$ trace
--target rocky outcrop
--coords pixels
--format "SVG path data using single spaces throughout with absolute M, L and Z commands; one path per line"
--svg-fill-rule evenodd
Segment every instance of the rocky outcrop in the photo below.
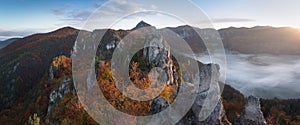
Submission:
M 136 25 L 137 26 L 132 29 L 133 30 L 135 30 L 146 27 L 153 27 L 151 25 L 143 21 L 140 22 Z
M 151 114 L 155 114 L 159 112 L 164 110 L 165 109 L 169 106 L 169 102 L 167 100 L 160 96 L 159 96 L 154 99 L 153 100 L 151 105 L 150 112 Z
M 200 83 L 201 83 L 198 91 L 196 99 L 190 110 L 177 124 L 178 125 L 212 125 L 210 124 L 219 125 L 229 125 L 231 124 L 227 119 L 225 112 L 220 95 L 219 78 L 220 75 L 219 70 L 219 66 L 214 64 L 208 64 L 201 67 L 199 74 L 195 76 L 199 78 L 200 78 Z M 152 103 L 151 108 L 152 113 L 157 113 L 167 108 L 169 105 L 165 99 L 160 97 L 154 99 Z
M 178 75 L 175 68 L 176 67 L 173 62 L 174 62 L 172 58 L 170 47 L 165 43 L 167 42 L 163 40 L 162 36 L 153 34 L 153 36 L 150 36 L 146 37 L 145 42 L 143 53 L 144 58 L 146 58 L 147 63 L 150 64 L 152 63 L 155 64 L 155 67 L 159 67 L 164 70 L 167 76 L 166 79 L 161 80 L 161 81 L 165 81 L 168 85 L 178 85 L 177 81 L 178 79 Z
M 54 67 L 50 66 L 49 71 L 49 80 L 53 80 L 54 76 L 53 72 L 53 68 Z
M 253 96 L 249 96 L 247 102 L 243 111 L 240 116 L 236 119 L 235 124 L 238 125 L 266 125 L 266 122 L 263 115 L 262 111 L 261 111 L 259 98 Z
M 220 95 L 217 93 L 220 93 L 219 83 L 219 66 L 214 64 L 208 64 L 201 67 L 199 75 L 200 77 L 200 87 L 195 101 L 189 113 L 176 124 L 179 125 L 212 125 L 210 124 L 219 125 L 229 125 L 231 124 L 227 119 Z M 217 105 L 213 105 L 216 101 Z M 208 113 L 208 117 L 206 116 Z M 212 111 L 210 110 L 213 109 Z
M 72 86 L 73 86 L 73 84 L 71 78 L 64 78 L 61 83 L 61 85 L 52 91 L 49 96 L 49 104 L 47 112 L 47 114 L 48 116 L 51 111 L 52 113 L 53 107 L 58 103 L 55 101 L 60 101 L 67 93 L 71 92 L 75 93 L 75 91 Z
M 223 105 L 221 100 L 220 100 L 215 108 L 208 118 L 207 117 L 204 121 L 200 121 L 198 120 L 199 116 L 195 115 L 195 114 L 192 110 L 183 118 L 176 124 L 179 125 L 231 125 L 231 124 L 227 119 Z
M 222 125 L 231 125 L 231 124 L 228 120 L 226 116 L 226 113 L 224 107 L 222 103 L 222 100 L 220 99 L 217 105 L 209 117 L 205 120 L 200 122 L 202 124 L 208 124 L 206 125 L 214 124 L 219 125 L 217 124 Z
M 54 109 L 54 107 L 56 107 L 58 103 L 64 96 L 70 92 L 75 93 L 75 90 L 73 86 L 73 79 L 72 81 L 70 66 L 71 68 L 71 61 L 68 57 L 64 56 L 59 56 L 54 58 L 49 69 L 49 74 L 48 72 L 49 78 L 49 82 L 55 84 L 49 96 L 49 102 L 48 106 L 47 115 L 51 115 L 51 111 L 52 113 Z

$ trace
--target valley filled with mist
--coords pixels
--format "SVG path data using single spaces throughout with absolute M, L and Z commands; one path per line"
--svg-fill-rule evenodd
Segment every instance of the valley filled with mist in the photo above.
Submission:
M 246 96 L 253 95 L 263 98 L 275 98 L 275 97 L 284 99 L 295 98 L 299 98 L 300 92 L 299 82 L 300 78 L 300 56 L 296 55 L 283 55 L 261 54 L 246 54 L 240 53 L 236 51 L 226 51 L 227 67 L 221 67 L 221 69 L 226 70 L 226 84 L 230 85 L 241 92 Z M 205 63 L 212 63 L 208 54 L 199 54 L 197 57 L 198 60 Z

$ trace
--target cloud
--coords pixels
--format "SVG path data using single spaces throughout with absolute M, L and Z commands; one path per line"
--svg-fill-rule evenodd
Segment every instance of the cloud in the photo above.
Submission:
M 8 31 L 0 30 L 0 36 L 22 36 L 33 33 L 33 31 Z
M 55 15 L 59 15 L 57 16 L 62 15 L 66 12 L 62 9 L 52 9 L 51 12 Z
M 80 20 L 78 21 L 83 20 L 84 20 L 88 18 L 88 16 L 92 13 L 91 10 L 87 9 L 77 9 L 75 10 L 68 14 L 70 15 L 66 16 L 70 19 L 76 20 Z
M 26 36 L 30 34 L 34 33 L 34 31 L 8 31 L 0 30 L 0 41 L 5 40 L 11 38 L 18 38 Z
M 91 7 L 80 8 L 76 8 L 72 5 L 70 4 L 66 4 L 64 8 L 55 9 L 51 9 L 52 14 L 56 16 L 60 22 L 60 23 L 56 24 L 59 26 L 64 25 L 73 25 L 75 26 L 81 23 L 88 18 L 88 17 L 92 12 L 95 8 L 95 6 Z M 66 7 L 67 6 L 69 7 Z
M 25 36 L 1 36 L 0 34 L 0 42 L 11 38 L 21 38 Z
M 28 28 L 26 29 L 13 29 L 9 30 L 5 29 L 0 29 L 0 41 L 3 40 L 13 38 L 20 38 L 31 35 L 31 34 L 38 33 L 42 33 L 52 31 L 53 28 Z
M 152 10 L 157 8 L 155 5 L 145 6 L 142 4 L 137 3 L 126 0 L 110 0 L 104 5 L 106 6 L 100 6 L 104 4 L 102 3 L 94 3 L 89 5 L 85 7 L 77 8 L 71 7 L 70 6 L 68 10 L 64 9 L 68 7 L 66 7 L 62 9 L 52 9 L 51 12 L 60 19 L 59 20 L 68 24 L 77 26 L 85 21 L 97 8 L 101 7 L 101 11 L 97 11 L 97 15 L 101 15 L 101 17 L 105 17 L 108 22 L 112 22 L 116 20 L 109 20 L 113 17 L 118 17 L 128 13 L 129 12 L 135 12 L 142 11 L 148 9 L 152 9 Z
M 144 10 L 143 7 L 144 9 L 143 5 L 127 1 L 128 0 L 111 0 L 112 3 L 111 4 L 114 9 L 118 11 L 116 12 L 131 12 Z
M 62 15 L 66 14 L 67 11 L 74 9 L 75 5 L 71 3 L 67 3 L 65 4 L 61 7 L 57 8 L 54 8 L 50 10 L 52 14 L 56 15 L 57 16 L 64 16 Z
M 214 18 L 216 19 L 212 19 L 214 23 L 227 23 L 242 22 L 252 22 L 256 20 L 244 18 Z
M 104 7 L 103 5 L 100 13 L 100 14 L 106 17 L 114 16 L 118 16 L 123 15 L 129 12 L 134 12 L 141 11 L 145 10 L 145 7 L 141 4 L 136 3 L 127 1 L 128 0 L 110 0 Z
M 236 89 L 240 91 L 247 96 L 252 95 L 265 98 L 271 98 L 275 97 L 282 98 L 299 98 L 300 90 L 299 82 L 300 78 L 300 56 L 284 55 L 277 55 L 279 56 L 271 55 L 262 55 L 246 54 L 226 52 L 227 61 L 226 83 L 232 86 Z M 202 62 L 207 63 L 211 62 L 208 56 L 200 56 L 198 59 Z M 226 68 L 226 67 L 221 67 L 222 69 Z
M 150 9 L 157 9 L 158 7 L 157 6 L 152 4 L 150 7 L 152 8 Z

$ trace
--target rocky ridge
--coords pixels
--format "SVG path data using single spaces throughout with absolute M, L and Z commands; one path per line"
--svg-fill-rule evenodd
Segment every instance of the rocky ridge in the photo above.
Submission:
M 69 52 L 70 52 L 77 34 L 78 30 L 68 28 L 64 28 L 55 32 L 47 34 L 39 34 L 19 40 L 2 50 L 0 55 L 1 59 L 1 64 L 5 64 L 4 57 L 13 57 L 7 54 L 13 53 L 16 55 L 22 55 L 13 51 L 8 53 L 9 48 L 21 48 L 20 53 L 28 49 L 29 50 L 33 48 L 44 48 L 49 51 L 45 52 L 37 49 L 35 53 L 44 52 L 37 56 L 35 55 L 21 56 L 30 58 L 39 56 L 43 57 L 41 61 L 39 58 L 33 60 L 19 59 L 25 61 L 21 62 L 19 67 L 13 63 L 12 70 L 16 66 L 17 71 L 26 75 L 24 70 L 18 68 L 30 67 L 32 64 L 36 67 L 42 67 L 46 69 L 38 72 L 42 77 L 44 72 L 49 70 L 49 79 L 40 81 L 40 76 L 36 83 L 41 82 L 38 84 L 31 84 L 27 83 L 25 84 L 44 86 L 51 90 L 45 96 L 37 97 L 39 98 L 28 96 L 28 97 L 32 98 L 33 102 L 27 102 L 30 104 L 24 106 L 27 112 L 21 112 L 18 114 L 25 114 L 24 117 L 17 116 L 17 118 L 25 118 L 22 120 L 6 122 L 9 123 L 25 123 L 28 115 L 38 111 L 38 115 L 46 124 L 51 115 L 47 115 L 47 106 L 54 106 L 51 110 L 56 111 L 56 116 L 51 120 L 58 121 L 57 124 L 61 123 L 61 124 L 75 123 L 81 120 L 90 123 L 95 123 L 87 114 L 79 104 L 74 91 L 72 87 L 66 87 L 73 81 L 67 77 L 62 76 L 55 78 L 58 72 L 62 70 L 61 68 L 57 69 L 50 68 L 48 64 L 53 57 L 62 54 L 70 55 Z M 204 99 L 213 92 L 217 91 L 219 87 L 217 84 L 219 79 L 213 79 L 213 85 L 207 84 L 202 84 L 199 91 L 196 101 L 191 110 L 178 124 L 230 124 L 226 119 L 226 117 L 222 99 L 219 97 L 218 102 L 211 115 L 203 121 L 199 121 L 199 116 L 195 115 L 200 109 L 201 111 Z M 97 49 L 104 49 L 108 54 L 106 59 L 108 59 L 116 46 L 119 42 L 119 38 L 129 33 L 126 31 L 121 31 L 109 30 L 107 36 L 108 38 L 103 40 L 105 44 L 101 44 L 102 48 Z M 213 64 L 209 64 L 201 67 L 199 76 L 202 80 L 202 83 L 210 83 L 210 75 L 214 74 L 219 76 L 218 72 L 211 73 L 213 68 L 218 70 L 218 66 Z M 247 122 L 248 123 L 261 123 L 261 111 L 259 114 L 259 118 L 254 118 L 256 115 L 246 115 L 248 111 L 246 109 L 245 112 L 241 114 L 239 119 L 245 119 L 235 123 L 237 124 L 241 123 L 248 119 L 254 119 Z M 156 109 L 152 111 L 163 110 L 169 103 L 163 98 L 158 98 L 153 100 L 153 105 L 151 109 Z M 171 60 L 169 55 L 166 53 L 160 55 L 164 57 L 154 56 L 151 60 L 156 58 L 157 62 L 161 62 L 163 64 L 167 64 Z M 9 110 L 1 111 L 1 121 L 4 121 L 12 116 Z M 181 38 L 191 39 L 191 36 L 185 29 Z M 47 100 L 43 102 L 49 103 L 47 104 L 45 109 L 38 107 L 42 102 L 38 100 Z M 57 44 L 64 45 L 55 50 L 49 49 L 49 43 L 54 49 Z M 30 86 L 30 91 L 35 93 L 35 90 L 42 90 L 35 87 Z M 260 107 L 256 101 L 255 111 L 260 111 Z M 46 81 L 50 79 L 51 82 L 58 87 L 53 87 Z M 27 63 L 29 62 L 44 62 L 38 66 L 33 63 Z M 18 81 L 29 81 L 22 77 Z M 167 71 L 172 72 L 171 67 L 167 67 Z M 63 36 L 59 34 L 70 34 L 70 36 Z M 45 56 L 51 52 L 51 58 Z M 155 108 L 155 106 L 159 106 L 163 104 L 162 108 Z M 57 100 L 60 98 L 58 102 L 54 102 L 51 100 Z M 164 59 L 169 59 L 165 63 Z M 7 82 L 1 81 L 1 84 Z M 18 112 L 19 108 L 14 111 Z M 26 64 L 30 66 L 22 66 Z M 91 47 L 95 49 L 95 46 Z M 172 79 L 176 79 L 174 76 Z M 39 39 L 41 37 L 44 39 Z M 160 50 L 159 50 L 161 52 L 165 52 Z M 53 95 L 52 93 L 57 93 Z M 9 60 L 10 58 L 5 59 Z M 18 49 L 11 49 L 16 50 Z M 77 115 L 70 115 L 75 114 Z

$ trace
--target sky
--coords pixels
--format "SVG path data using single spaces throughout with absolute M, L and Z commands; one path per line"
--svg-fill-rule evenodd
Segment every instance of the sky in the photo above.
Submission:
M 158 0 L 75 0 L 52 0 L 48 1 L 42 0 L 0 0 L 0 40 L 15 37 L 23 37 L 35 33 L 48 32 L 62 27 L 69 26 L 80 29 L 84 29 L 88 27 L 99 28 L 130 29 L 134 27 L 140 20 L 144 20 L 149 23 L 159 28 L 170 26 L 175 26 L 187 24 L 199 27 L 201 28 L 202 19 L 205 15 L 211 22 L 211 26 L 217 29 L 225 28 L 233 26 L 234 27 L 272 26 L 277 27 L 291 27 L 300 28 L 300 0 L 288 0 L 284 1 L 280 0 L 189 0 L 164 0 L 166 1 Z M 90 22 L 87 25 L 87 19 L 93 19 L 92 14 L 100 20 L 96 25 Z M 182 17 L 189 20 L 187 23 L 179 19 Z M 124 16 L 135 11 L 137 13 L 126 17 Z M 194 6 L 188 6 L 187 2 L 191 2 Z M 171 11 L 164 14 L 165 11 Z M 153 12 L 148 12 L 149 9 Z

